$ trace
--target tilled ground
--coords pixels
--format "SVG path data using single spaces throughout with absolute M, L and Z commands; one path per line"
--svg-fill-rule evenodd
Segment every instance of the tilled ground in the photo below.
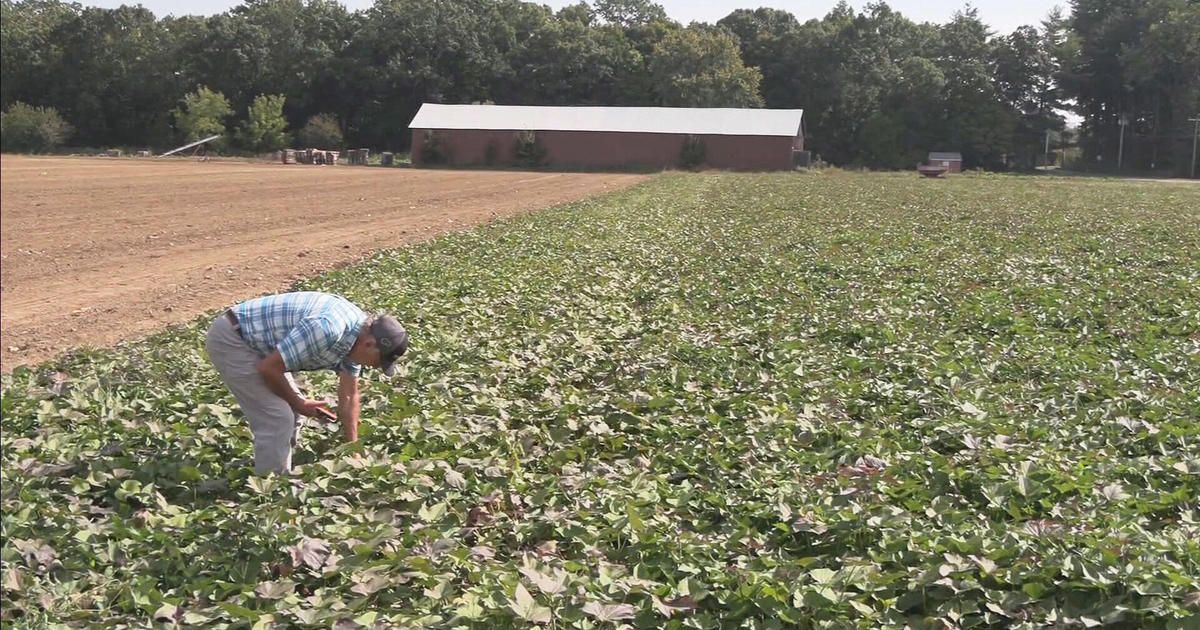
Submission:
M 284 289 L 297 279 L 355 261 L 379 249 L 398 246 L 500 218 L 630 186 L 645 179 L 642 175 L 456 171 L 307 166 L 184 160 L 122 160 L 4 156 L 0 162 L 0 205 L 3 225 L 0 282 L 3 326 L 0 359 L 5 370 L 47 359 L 71 348 L 111 344 L 268 291 Z

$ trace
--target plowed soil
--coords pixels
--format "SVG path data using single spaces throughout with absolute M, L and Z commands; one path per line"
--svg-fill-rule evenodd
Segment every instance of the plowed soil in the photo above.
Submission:
M 0 160 L 0 221 L 2 225 L 0 293 L 3 370 L 38 362 L 77 347 L 109 345 L 266 292 L 286 289 L 295 280 L 359 260 L 379 249 L 395 247 L 513 215 L 627 187 L 646 179 L 641 175 L 457 171 L 314 166 L 161 159 L 41 158 L 5 155 Z

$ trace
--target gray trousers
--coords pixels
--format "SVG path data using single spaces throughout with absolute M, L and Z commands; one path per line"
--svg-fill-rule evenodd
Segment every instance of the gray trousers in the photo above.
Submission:
M 257 367 L 261 357 L 246 344 L 229 320 L 222 314 L 216 318 L 207 333 L 206 348 L 211 361 L 233 394 L 249 423 L 254 442 L 255 473 L 261 475 L 270 473 L 285 474 L 290 472 L 292 452 L 298 440 L 300 428 L 300 416 L 293 411 L 287 402 L 271 391 Z M 285 377 L 293 390 L 300 393 L 292 376 L 289 372 Z

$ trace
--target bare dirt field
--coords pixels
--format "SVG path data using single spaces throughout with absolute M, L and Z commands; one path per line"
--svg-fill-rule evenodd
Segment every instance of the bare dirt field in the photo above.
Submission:
M 75 347 L 109 345 L 268 291 L 284 289 L 297 279 L 361 259 L 375 250 L 398 246 L 516 214 L 630 186 L 645 179 L 643 175 L 455 171 L 283 165 L 188 160 L 109 160 L 97 158 L 42 158 L 5 155 L 0 160 L 0 257 L 0 294 L 3 370 L 44 360 Z

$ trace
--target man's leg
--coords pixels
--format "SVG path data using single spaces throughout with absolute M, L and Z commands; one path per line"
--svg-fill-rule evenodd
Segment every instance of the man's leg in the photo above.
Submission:
M 287 403 L 272 392 L 257 368 L 259 356 L 248 347 L 225 316 L 221 314 L 208 330 L 206 346 L 209 356 L 224 382 L 230 389 L 249 422 L 254 439 L 255 473 L 263 475 L 273 472 L 283 474 L 290 472 L 292 451 L 298 438 L 299 425 L 297 416 Z M 288 374 L 288 382 L 295 389 L 295 381 Z

